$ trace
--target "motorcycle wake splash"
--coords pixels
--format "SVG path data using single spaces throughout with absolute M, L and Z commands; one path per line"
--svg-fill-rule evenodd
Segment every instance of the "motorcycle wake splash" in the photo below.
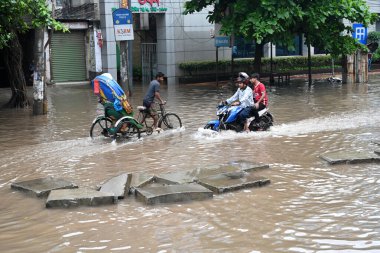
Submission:
M 365 129 L 366 128 L 378 128 L 380 125 L 380 113 L 372 111 L 366 112 L 361 111 L 361 112 L 354 113 L 332 114 L 332 115 L 315 118 L 306 119 L 299 121 L 280 124 L 272 127 L 266 131 L 252 131 L 248 133 L 244 132 L 228 131 L 215 131 L 211 129 L 198 128 L 198 130 L 194 135 L 194 139 L 205 140 L 230 140 L 240 138 L 258 138 L 279 137 L 283 136 L 287 137 L 300 136 L 315 133 L 335 131 L 342 131 L 359 128 Z M 368 115 L 372 115 L 369 119 Z

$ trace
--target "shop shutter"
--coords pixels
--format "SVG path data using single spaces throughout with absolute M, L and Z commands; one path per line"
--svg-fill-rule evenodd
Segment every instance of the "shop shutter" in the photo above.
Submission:
M 85 38 L 84 31 L 72 30 L 67 33 L 61 33 L 57 32 L 53 34 L 51 42 L 51 68 L 52 82 L 59 82 L 82 81 L 86 80 L 86 71 L 85 44 Z

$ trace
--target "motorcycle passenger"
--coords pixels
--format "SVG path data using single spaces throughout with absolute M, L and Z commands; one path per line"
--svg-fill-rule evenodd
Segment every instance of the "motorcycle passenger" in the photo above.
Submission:
M 259 74 L 257 73 L 252 73 L 250 79 L 251 84 L 252 82 L 253 88 L 254 100 L 255 102 L 251 111 L 253 116 L 255 116 L 253 123 L 256 126 L 258 126 L 259 120 L 259 111 L 262 110 L 267 107 L 268 103 L 268 97 L 266 91 L 265 85 L 259 81 Z
M 244 72 L 240 72 L 238 77 L 236 81 L 238 84 L 238 88 L 234 95 L 227 99 L 224 103 L 224 104 L 239 105 L 244 108 L 239 114 L 237 120 L 239 124 L 244 125 L 244 129 L 245 131 L 249 131 L 247 120 L 247 118 L 249 118 L 251 114 L 252 107 L 254 104 L 253 97 L 253 93 L 252 89 L 248 86 L 249 82 L 249 75 Z

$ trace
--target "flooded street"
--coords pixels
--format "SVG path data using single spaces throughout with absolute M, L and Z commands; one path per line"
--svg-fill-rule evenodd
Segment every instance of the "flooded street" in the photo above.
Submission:
M 213 134 L 203 128 L 207 121 L 216 118 L 215 113 L 221 90 L 224 98 L 231 96 L 236 89 L 217 90 L 213 84 L 179 85 L 168 91 L 166 86 L 161 86 L 161 94 L 167 101 L 167 111 L 178 113 L 182 120 L 184 128 L 148 136 L 142 134 L 141 140 L 114 143 L 109 140 L 92 140 L 88 137 L 92 121 L 102 111 L 89 85 L 63 86 L 48 86 L 48 115 L 34 117 L 30 111 L 0 109 L 0 211 L 0 252 L 234 252 L 380 252 L 380 163 L 329 165 L 317 156 L 324 153 L 342 150 L 372 152 L 380 147 L 371 142 L 380 139 L 380 76 L 370 76 L 370 84 L 334 85 L 318 80 L 311 88 L 302 80 L 292 81 L 291 86 L 269 87 L 269 106 L 276 124 L 269 132 Z M 116 205 L 67 209 L 46 209 L 43 201 L 10 189 L 10 183 L 48 176 L 65 178 L 82 187 L 94 188 L 110 178 L 125 172 L 141 172 L 158 173 L 191 169 L 230 162 L 238 160 L 267 163 L 270 167 L 259 174 L 272 180 L 268 186 L 215 195 L 213 199 L 175 204 L 149 206 L 137 201 L 132 197 L 122 200 Z M 148 85 L 135 85 L 131 101 L 135 108 L 141 104 Z M 0 89 L 0 105 L 9 99 L 10 89 Z

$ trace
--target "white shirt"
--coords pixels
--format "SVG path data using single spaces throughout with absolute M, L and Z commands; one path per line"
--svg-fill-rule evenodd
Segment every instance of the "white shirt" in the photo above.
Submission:
M 253 106 L 254 104 L 253 96 L 253 92 L 251 88 L 247 86 L 244 90 L 243 90 L 239 88 L 235 93 L 233 96 L 226 100 L 228 104 L 229 104 L 235 101 L 239 101 L 240 102 L 242 107 L 244 108 L 249 106 Z

